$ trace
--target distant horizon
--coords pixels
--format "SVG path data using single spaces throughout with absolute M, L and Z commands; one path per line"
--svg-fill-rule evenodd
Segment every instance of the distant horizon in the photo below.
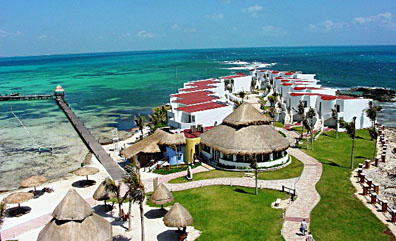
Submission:
M 162 52 L 172 51 L 195 50 L 213 50 L 220 49 L 218 50 L 225 49 L 239 49 L 262 48 L 298 48 L 321 47 L 373 47 L 377 46 L 380 47 L 385 46 L 383 47 L 390 46 L 396 46 L 396 44 L 363 44 L 347 45 L 342 44 L 338 45 L 301 45 L 279 46 L 264 46 L 242 47 L 230 47 L 196 48 L 185 48 L 163 49 L 156 49 L 134 50 L 108 51 L 90 52 L 80 52 L 60 53 L 56 53 L 25 55 L 0 56 L 0 59 L 10 58 L 27 57 L 35 57 L 52 56 L 73 55 L 96 54 L 122 53 L 135 52 L 157 52 L 155 51 Z

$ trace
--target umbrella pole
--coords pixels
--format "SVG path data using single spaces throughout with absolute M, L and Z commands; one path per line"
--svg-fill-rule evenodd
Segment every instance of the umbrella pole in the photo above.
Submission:
M 34 186 L 34 192 L 36 192 L 36 186 Z
M 183 233 L 186 233 L 186 227 L 183 227 Z
M 86 175 L 86 179 L 88 182 L 88 175 Z

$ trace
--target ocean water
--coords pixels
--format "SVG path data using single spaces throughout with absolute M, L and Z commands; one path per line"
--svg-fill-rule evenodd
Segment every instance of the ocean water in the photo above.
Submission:
M 152 108 L 169 101 L 169 94 L 176 92 L 187 81 L 209 78 L 241 72 L 248 73 L 249 66 L 256 65 L 276 70 L 299 70 L 305 73 L 315 73 L 323 86 L 346 88 L 356 86 L 379 86 L 396 89 L 396 46 L 356 46 L 352 47 L 301 47 L 255 48 L 159 51 L 104 53 L 22 57 L 0 58 L 0 94 L 18 92 L 25 94 L 52 93 L 58 83 L 65 89 L 65 98 L 72 108 L 97 138 L 111 137 L 111 129 L 117 127 L 121 132 L 134 127 L 133 116 L 139 113 L 147 116 Z M 53 177 L 61 175 L 74 168 L 81 162 L 86 150 L 71 126 L 54 101 L 9 102 L 0 103 L 0 183 L 9 186 L 22 178 L 21 169 L 33 166 L 39 166 L 33 171 Z M 53 146 L 56 151 L 54 156 L 35 155 L 34 151 L 26 152 L 36 145 L 10 112 L 11 106 L 17 115 L 27 127 L 36 142 L 43 146 Z M 394 103 L 386 103 L 380 117 L 387 125 L 396 126 L 394 119 L 395 107 Z M 51 168 L 57 170 L 49 174 L 48 158 L 52 167 L 62 165 L 70 168 Z M 245 64 L 229 64 L 235 60 L 245 61 Z M 20 164 L 29 162 L 30 166 L 24 166 Z

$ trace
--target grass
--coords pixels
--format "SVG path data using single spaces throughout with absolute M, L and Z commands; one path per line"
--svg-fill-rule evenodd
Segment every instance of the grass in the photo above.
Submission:
M 274 127 L 278 127 L 283 128 L 284 126 L 285 125 L 281 122 L 277 122 L 277 120 L 274 125 L 276 126 Z
M 280 234 L 281 225 L 283 221 L 282 216 L 282 210 L 278 209 L 272 209 L 269 205 L 278 198 L 285 199 L 288 197 L 286 194 L 272 190 L 259 190 L 259 195 L 254 195 L 254 188 L 249 188 L 222 186 L 213 186 L 187 190 L 183 191 L 173 192 L 176 201 L 183 205 L 191 214 L 194 219 L 193 227 L 203 232 L 197 241 L 237 241 L 242 240 L 246 241 L 267 240 L 283 240 Z M 151 204 L 147 201 L 148 205 L 155 206 Z
M 386 226 L 373 215 L 354 195 L 355 190 L 350 181 L 351 170 L 350 167 L 350 158 L 352 141 L 346 133 L 339 133 L 339 138 L 335 139 L 335 131 L 323 133 L 314 144 L 314 151 L 308 150 L 303 150 L 308 154 L 314 157 L 323 164 L 323 173 L 321 179 L 316 187 L 322 198 L 311 214 L 312 221 L 311 226 L 311 230 L 316 240 L 391 240 L 391 237 L 385 234 Z M 358 130 L 355 142 L 355 156 L 354 167 L 368 159 L 372 158 L 374 149 L 374 144 L 371 140 L 367 130 Z
M 280 169 L 272 171 L 259 172 L 258 177 L 259 179 L 266 180 L 283 179 L 292 178 L 300 176 L 303 169 L 303 164 L 292 156 L 292 162 L 287 167 Z M 207 179 L 219 178 L 228 177 L 244 177 L 245 172 L 222 171 L 220 170 L 214 170 L 205 172 L 198 173 L 193 175 L 195 181 Z M 190 182 L 184 177 L 180 177 L 169 181 L 169 183 L 181 183 Z

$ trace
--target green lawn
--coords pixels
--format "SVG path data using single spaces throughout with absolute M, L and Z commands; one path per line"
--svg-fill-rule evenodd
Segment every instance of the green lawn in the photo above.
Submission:
M 189 165 L 185 164 L 184 163 L 183 168 L 181 164 L 180 165 L 176 165 L 170 166 L 170 170 L 168 171 L 167 172 L 166 167 L 163 167 L 160 169 L 159 170 L 155 168 L 153 171 L 153 173 L 159 174 L 161 175 L 165 175 L 173 173 L 180 172 L 186 170 L 187 170 Z M 200 164 L 195 164 L 193 168 L 200 166 Z
M 259 172 L 259 179 L 267 180 L 280 179 L 284 179 L 296 177 L 300 176 L 303 169 L 303 164 L 292 156 L 292 163 L 287 166 L 287 167 L 280 169 L 272 171 Z M 208 179 L 226 177 L 244 177 L 245 172 L 222 171 L 218 170 L 213 170 L 211 171 L 203 172 L 194 174 L 194 181 Z M 171 183 L 179 183 L 188 182 L 188 180 L 184 177 L 179 177 L 168 182 Z
M 249 188 L 222 186 L 213 186 L 187 190 L 183 191 L 173 192 L 176 201 L 180 203 L 190 212 L 194 219 L 193 227 L 203 232 L 197 241 L 238 241 L 242 240 L 246 241 L 269 240 L 283 240 L 280 234 L 281 225 L 283 221 L 282 216 L 282 210 L 278 209 L 272 209 L 269 205 L 278 198 L 285 199 L 288 197 L 286 194 L 272 190 L 259 190 L 259 196 L 254 195 L 254 188 Z
M 346 133 L 340 133 L 338 139 L 335 138 L 335 131 L 332 132 L 322 133 L 318 140 L 314 142 L 314 151 L 308 150 L 304 150 L 323 164 L 323 173 L 321 179 L 317 185 L 317 189 L 321 197 L 320 203 L 316 206 L 311 215 L 312 221 L 311 226 L 311 230 L 316 240 L 391 240 L 390 236 L 383 234 L 386 229 L 385 225 L 374 216 L 354 195 L 355 189 L 352 185 L 349 180 L 351 173 L 350 166 L 351 140 Z M 370 159 L 373 155 L 374 147 L 367 130 L 358 130 L 356 141 L 354 166 L 357 167 L 359 163 L 363 163 L 366 159 Z

